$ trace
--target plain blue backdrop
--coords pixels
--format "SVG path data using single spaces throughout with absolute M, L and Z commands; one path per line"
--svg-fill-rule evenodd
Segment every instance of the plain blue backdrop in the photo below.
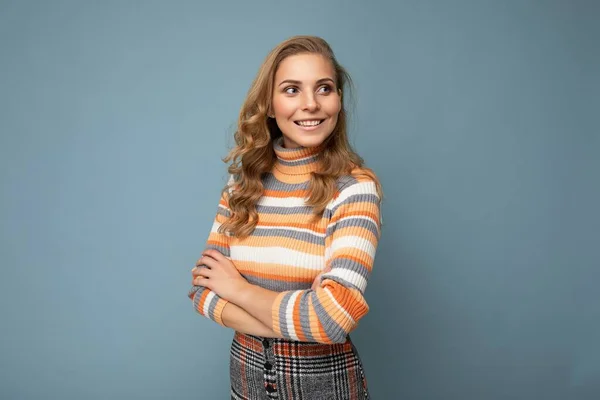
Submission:
M 424 399 L 600 399 L 600 250 L 599 27 L 600 9 L 598 1 L 286 1 L 0 1 L 0 262 L 0 399 L 228 399 L 228 357 L 232 332 L 196 315 L 187 297 L 192 269 L 208 235 L 227 170 L 221 160 L 231 145 L 240 106 L 262 60 L 274 45 L 295 34 L 315 34 L 327 39 L 357 84 L 350 139 L 381 179 L 385 190 L 383 235 L 366 296 L 371 308 L 353 337 L 364 361 L 373 399 Z

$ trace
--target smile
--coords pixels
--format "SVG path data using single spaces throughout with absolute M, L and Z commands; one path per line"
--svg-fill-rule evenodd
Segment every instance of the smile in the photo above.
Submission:
M 322 119 L 320 120 L 311 120 L 295 121 L 293 122 L 297 125 L 304 128 L 312 128 L 317 126 L 321 124 L 324 120 Z

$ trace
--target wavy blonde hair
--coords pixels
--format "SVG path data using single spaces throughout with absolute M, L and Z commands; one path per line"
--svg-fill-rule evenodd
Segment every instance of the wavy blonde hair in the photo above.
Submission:
M 256 203 L 262 195 L 264 188 L 261 179 L 265 173 L 271 172 L 277 158 L 273 148 L 273 141 L 283 136 L 274 119 L 270 118 L 275 74 L 281 62 L 289 56 L 300 54 L 319 54 L 331 62 L 335 72 L 336 87 L 345 91 L 347 87 L 351 88 L 352 82 L 348 73 L 337 61 L 329 44 L 321 38 L 313 36 L 294 36 L 277 45 L 267 56 L 260 68 L 249 90 L 240 112 L 236 131 L 234 135 L 236 145 L 222 161 L 231 163 L 227 170 L 233 177 L 233 190 L 229 192 L 230 184 L 223 189 L 228 198 L 231 217 L 219 227 L 219 232 L 226 232 L 239 238 L 245 238 L 253 232 L 258 222 Z M 308 188 L 310 195 L 305 204 L 313 207 L 314 219 L 319 218 L 338 189 L 336 182 L 339 177 L 345 175 L 363 176 L 374 180 L 380 200 L 383 194 L 380 182 L 372 170 L 364 166 L 364 161 L 352 148 L 348 140 L 347 129 L 346 110 L 342 94 L 341 106 L 336 127 L 325 141 L 322 152 L 318 155 L 321 167 L 319 171 L 312 172 Z

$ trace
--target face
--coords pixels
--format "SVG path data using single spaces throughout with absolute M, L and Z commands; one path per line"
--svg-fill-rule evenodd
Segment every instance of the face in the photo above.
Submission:
M 307 147 L 314 147 L 319 145 L 329 137 L 337 124 L 338 116 L 341 109 L 341 91 L 336 87 L 334 69 L 329 60 L 319 54 L 300 54 L 286 57 L 280 64 L 275 76 L 272 109 L 277 124 L 283 135 L 284 148 Z

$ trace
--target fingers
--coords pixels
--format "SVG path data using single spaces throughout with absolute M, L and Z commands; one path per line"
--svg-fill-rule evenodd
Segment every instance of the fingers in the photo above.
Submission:
M 197 260 L 194 268 L 192 268 L 192 284 L 198 286 L 203 286 L 209 288 L 210 282 L 210 277 L 213 273 L 212 268 L 218 267 L 220 261 L 221 261 L 227 258 L 224 255 L 218 251 L 213 249 L 209 249 L 202 253 L 202 257 Z
M 218 261 L 221 261 L 226 258 L 225 257 L 223 254 L 218 251 L 213 249 L 208 249 L 210 250 L 205 250 L 202 254 L 203 256 L 207 256 L 212 258 Z
M 216 250 L 210 249 L 206 250 L 202 253 L 202 257 L 198 259 L 196 263 L 196 267 L 200 267 L 200 266 L 204 265 L 208 266 L 215 265 L 214 261 L 218 262 L 227 259 L 223 254 Z
M 210 280 L 206 278 L 200 276 L 193 279 L 192 284 L 196 286 L 202 286 L 206 287 L 210 289 L 209 284 L 210 286 Z
M 212 272 L 213 271 L 209 268 L 203 267 L 196 267 L 192 269 L 192 274 L 193 278 L 200 276 L 209 278 Z
M 192 269 L 192 285 L 199 286 L 203 286 L 208 287 L 210 276 L 212 272 L 209 268 L 203 267 L 196 267 Z
M 202 256 L 196 263 L 196 267 L 202 267 L 206 266 L 207 267 L 212 268 L 218 265 L 218 264 L 217 260 L 209 256 Z

